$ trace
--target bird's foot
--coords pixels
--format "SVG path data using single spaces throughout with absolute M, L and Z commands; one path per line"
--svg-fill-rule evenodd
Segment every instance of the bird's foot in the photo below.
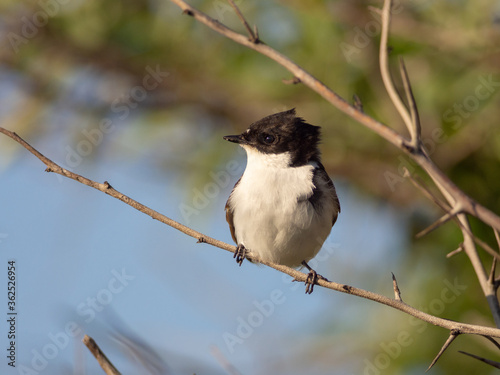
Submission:
M 306 294 L 311 294 L 313 291 L 314 285 L 316 285 L 318 280 L 320 279 L 326 281 L 330 281 L 324 277 L 320 275 L 307 264 L 307 262 L 303 261 L 302 263 L 309 271 L 309 272 L 305 281 L 306 288 L 305 291 Z
M 246 258 L 247 252 L 246 248 L 241 244 L 239 244 L 236 249 L 235 254 L 234 252 L 233 258 L 235 258 L 240 267 L 242 263 L 245 258 Z

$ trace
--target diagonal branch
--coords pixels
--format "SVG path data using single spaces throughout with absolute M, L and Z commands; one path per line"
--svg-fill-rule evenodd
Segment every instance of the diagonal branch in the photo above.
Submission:
M 67 170 L 61 167 L 35 149 L 15 133 L 0 127 L 0 132 L 6 135 L 20 144 L 44 163 L 47 167 L 46 171 L 56 173 L 79 182 L 120 200 L 128 205 L 177 230 L 196 239 L 201 243 L 205 243 L 235 253 L 236 247 L 207 236 L 163 215 L 136 201 L 113 188 L 108 182 L 99 183 Z M 419 310 L 399 300 L 344 284 L 318 279 L 317 285 L 336 291 L 364 298 L 393 308 L 431 324 L 453 331 L 469 334 L 474 334 L 500 338 L 500 329 L 463 323 L 437 317 Z M 260 263 L 286 274 L 299 281 L 306 282 L 307 274 L 283 265 L 262 261 Z
M 381 15 L 382 19 L 382 25 L 379 55 L 379 59 L 380 71 L 383 82 L 387 92 L 391 100 L 402 118 L 412 137 L 411 142 L 413 144 L 415 140 L 413 137 L 413 125 L 412 120 L 399 94 L 395 88 L 390 72 L 388 60 L 388 38 L 391 15 L 392 1 L 390 0 L 385 0 Z
M 87 335 L 85 335 L 82 341 L 87 347 L 92 354 L 96 359 L 106 374 L 111 375 L 121 375 L 120 373 L 109 360 L 96 343 L 93 338 L 92 338 Z

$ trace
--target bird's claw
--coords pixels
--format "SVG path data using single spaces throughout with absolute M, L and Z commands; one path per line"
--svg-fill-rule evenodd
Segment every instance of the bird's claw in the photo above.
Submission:
M 236 249 L 235 254 L 234 252 L 233 258 L 235 258 L 240 267 L 242 263 L 245 258 L 246 258 L 247 252 L 246 248 L 243 245 L 239 244 Z

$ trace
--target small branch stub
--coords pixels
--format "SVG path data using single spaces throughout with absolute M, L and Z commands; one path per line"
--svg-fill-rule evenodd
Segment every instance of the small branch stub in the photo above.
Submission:
M 396 300 L 398 301 L 402 301 L 400 289 L 399 289 L 396 278 L 395 277 L 394 273 L 390 273 L 392 274 L 393 286 L 395 297 Z

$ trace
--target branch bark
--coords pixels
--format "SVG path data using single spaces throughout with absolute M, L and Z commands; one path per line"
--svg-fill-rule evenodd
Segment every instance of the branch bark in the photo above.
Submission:
M 208 236 L 192 229 L 138 202 L 113 188 L 108 182 L 99 183 L 65 169 L 46 157 L 30 145 L 15 133 L 0 127 L 1 132 L 20 144 L 45 164 L 47 172 L 52 172 L 74 180 L 118 199 L 139 211 L 198 240 L 198 243 L 206 243 L 233 253 L 236 251 L 236 247 Z M 393 308 L 426 322 L 446 329 L 452 332 L 459 332 L 465 334 L 473 334 L 500 338 L 500 329 L 458 322 L 434 316 L 419 310 L 405 303 L 400 298 L 390 298 L 383 295 L 368 291 L 348 285 L 319 279 L 317 285 L 339 292 L 349 294 L 373 301 Z M 261 261 L 250 253 L 250 257 L 265 265 L 290 276 L 298 281 L 305 282 L 307 278 L 307 274 L 283 265 Z
M 122 375 L 109 360 L 96 343 L 93 338 L 92 338 L 87 335 L 85 335 L 82 341 L 87 347 L 92 354 L 96 359 L 101 367 L 107 375 Z

